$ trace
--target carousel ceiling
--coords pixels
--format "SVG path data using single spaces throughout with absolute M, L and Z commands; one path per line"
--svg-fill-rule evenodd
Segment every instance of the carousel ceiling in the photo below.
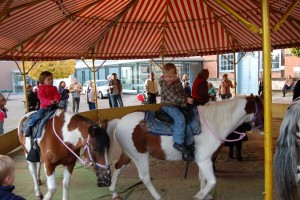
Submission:
M 218 54 L 236 51 L 250 51 L 262 49 L 261 28 L 261 0 L 135 0 L 1 0 L 0 5 L 0 60 L 21 60 L 23 55 L 25 60 L 49 60 L 92 58 L 108 60 L 117 59 L 155 58 L 163 56 L 168 57 L 183 57 L 202 55 Z M 298 1 L 284 0 L 269 0 L 270 11 L 271 45 L 274 49 L 300 46 L 300 5 Z

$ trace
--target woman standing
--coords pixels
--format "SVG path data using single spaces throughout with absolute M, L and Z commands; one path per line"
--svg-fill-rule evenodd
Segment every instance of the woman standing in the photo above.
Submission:
M 68 103 L 69 94 L 69 90 L 66 87 L 66 83 L 63 81 L 62 80 L 59 84 L 58 89 L 59 92 L 61 97 L 59 104 L 59 107 L 65 110 L 66 111 L 67 111 Z
M 234 88 L 234 86 L 231 81 L 231 80 L 228 79 L 228 75 L 226 74 L 224 74 L 219 89 L 219 96 L 221 96 L 222 100 L 224 99 L 228 99 L 232 97 L 232 95 L 230 91 L 230 88 Z
M 89 108 L 89 110 L 94 110 L 96 109 L 95 102 L 95 91 L 93 82 L 91 82 L 93 81 L 89 82 L 87 90 L 87 100 Z

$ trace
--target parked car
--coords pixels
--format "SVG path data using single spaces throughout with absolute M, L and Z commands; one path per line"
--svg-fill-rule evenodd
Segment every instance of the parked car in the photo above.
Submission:
M 106 97 L 108 97 L 108 80 L 96 80 L 97 89 L 98 97 L 102 99 Z M 86 81 L 83 86 L 83 89 L 82 94 L 84 94 L 85 95 L 87 91 L 88 84 L 91 80 L 90 81 Z

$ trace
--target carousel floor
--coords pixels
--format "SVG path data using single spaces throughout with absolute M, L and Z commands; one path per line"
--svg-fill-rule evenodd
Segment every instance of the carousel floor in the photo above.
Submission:
M 264 144 L 263 137 L 255 133 L 248 133 L 249 140 L 243 143 L 243 162 L 228 158 L 228 148 L 224 147 L 218 156 L 216 167 L 217 184 L 212 193 L 217 200 L 264 200 L 264 155 L 263 146 Z M 189 200 L 198 192 L 200 187 L 198 179 L 198 168 L 195 163 L 190 164 L 187 179 L 184 179 L 185 166 L 185 162 L 168 162 L 151 159 L 150 164 L 150 171 L 154 186 L 165 200 Z M 70 199 L 91 200 L 109 200 L 111 197 L 108 188 L 98 188 L 96 185 L 96 177 L 92 170 L 87 169 L 77 162 L 71 179 L 70 194 Z M 131 164 L 124 169 L 120 179 L 118 191 L 123 199 L 134 200 L 148 200 L 152 198 L 145 186 L 139 180 L 135 166 Z M 11 152 L 10 156 L 16 161 L 16 166 L 15 193 L 29 199 L 35 199 L 32 179 L 29 173 L 28 166 L 21 149 Z M 55 194 L 53 200 L 61 199 L 62 195 L 62 167 L 58 167 L 56 173 L 57 192 Z M 282 120 L 273 119 L 273 145 L 275 145 L 279 128 Z M 47 190 L 43 168 L 42 170 L 42 191 L 44 195 Z M 113 152 L 113 161 L 117 158 L 120 151 L 117 147 Z

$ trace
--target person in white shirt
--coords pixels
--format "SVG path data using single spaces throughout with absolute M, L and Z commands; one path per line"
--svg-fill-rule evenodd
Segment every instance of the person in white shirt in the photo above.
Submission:
M 150 104 L 155 104 L 157 103 L 156 98 L 156 97 L 158 93 L 158 88 L 156 80 L 154 78 L 154 73 L 152 73 L 154 72 L 150 73 L 150 78 L 145 81 L 145 90 L 147 94 L 147 103 Z

